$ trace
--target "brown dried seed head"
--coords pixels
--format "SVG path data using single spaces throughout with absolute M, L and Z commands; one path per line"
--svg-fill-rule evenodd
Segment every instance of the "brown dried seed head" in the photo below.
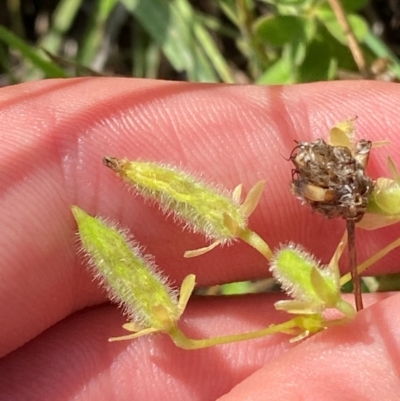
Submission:
M 322 138 L 312 142 L 299 142 L 292 152 L 290 159 L 294 165 L 292 190 L 304 202 L 310 204 L 311 208 L 329 218 L 342 217 L 346 219 L 357 221 L 361 220 L 366 210 L 368 198 L 374 188 L 374 181 L 364 173 L 371 147 L 371 142 L 364 140 L 359 141 L 353 150 L 346 147 L 329 145 Z

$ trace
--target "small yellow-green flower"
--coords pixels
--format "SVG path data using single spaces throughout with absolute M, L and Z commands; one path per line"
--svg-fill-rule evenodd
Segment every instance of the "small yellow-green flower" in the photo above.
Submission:
M 142 332 L 163 331 L 168 332 L 174 328 L 185 307 L 194 286 L 194 275 L 188 276 L 182 287 L 179 301 L 177 291 L 170 288 L 165 277 L 161 274 L 151 258 L 143 255 L 142 250 L 127 233 L 117 229 L 101 219 L 92 217 L 76 206 L 72 206 L 72 211 L 76 220 L 83 249 L 90 261 L 96 277 L 100 279 L 109 294 L 111 299 L 121 304 L 132 322 L 124 326 L 127 330 Z M 181 292 L 184 287 L 184 294 Z
M 268 246 L 254 233 L 248 229 L 248 218 L 258 204 L 265 182 L 259 182 L 251 189 L 244 202 L 240 204 L 241 184 L 236 188 L 230 197 L 227 191 L 217 189 L 186 173 L 174 167 L 162 165 L 152 162 L 120 160 L 114 157 L 105 157 L 103 161 L 105 165 L 113 170 L 145 198 L 157 202 L 167 214 L 172 214 L 194 232 L 200 232 L 213 242 L 210 246 L 194 251 L 187 252 L 184 256 L 195 256 L 207 252 L 219 244 L 226 244 L 238 238 L 242 239 L 259 250 L 268 259 L 272 254 Z

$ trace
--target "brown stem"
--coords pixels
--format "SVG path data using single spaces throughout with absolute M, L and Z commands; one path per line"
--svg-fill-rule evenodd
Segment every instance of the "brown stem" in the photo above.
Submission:
M 350 270 L 352 278 L 354 289 L 355 302 L 357 311 L 363 309 L 363 304 L 361 290 L 361 284 L 357 269 L 357 259 L 355 239 L 355 224 L 354 220 L 347 220 L 348 244 L 349 258 Z
M 349 48 L 351 52 L 355 62 L 359 70 L 364 78 L 370 78 L 370 74 L 364 57 L 361 49 L 356 38 L 352 29 L 347 19 L 346 15 L 340 2 L 340 0 L 328 0 L 331 7 L 347 39 Z

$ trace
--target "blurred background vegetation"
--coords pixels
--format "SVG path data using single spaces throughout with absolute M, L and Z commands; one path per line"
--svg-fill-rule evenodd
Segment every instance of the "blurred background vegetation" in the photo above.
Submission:
M 4 0 L 0 12 L 0 86 L 42 78 L 90 75 L 127 76 L 209 82 L 278 84 L 349 78 L 366 78 L 394 80 L 400 77 L 399 48 L 400 32 L 400 0 L 294 0 L 24 0 Z M 351 44 L 351 37 L 346 29 L 346 20 L 349 23 L 355 44 Z M 342 10 L 344 19 L 339 16 Z

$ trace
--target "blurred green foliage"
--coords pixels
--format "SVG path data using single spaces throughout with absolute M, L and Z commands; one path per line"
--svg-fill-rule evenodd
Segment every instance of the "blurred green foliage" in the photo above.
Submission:
M 26 0 L 7 0 L 0 13 L 0 69 L 3 85 L 48 77 L 60 77 L 97 74 L 173 79 L 206 82 L 281 84 L 337 79 L 341 72 L 358 73 L 342 29 L 328 3 L 323 0 L 211 0 L 204 1 L 172 0 Z M 400 62 L 380 38 L 372 33 L 368 23 L 360 12 L 367 4 L 369 0 L 341 0 L 350 24 L 361 46 L 367 62 L 372 63 L 378 56 L 391 60 L 391 67 L 399 78 Z

